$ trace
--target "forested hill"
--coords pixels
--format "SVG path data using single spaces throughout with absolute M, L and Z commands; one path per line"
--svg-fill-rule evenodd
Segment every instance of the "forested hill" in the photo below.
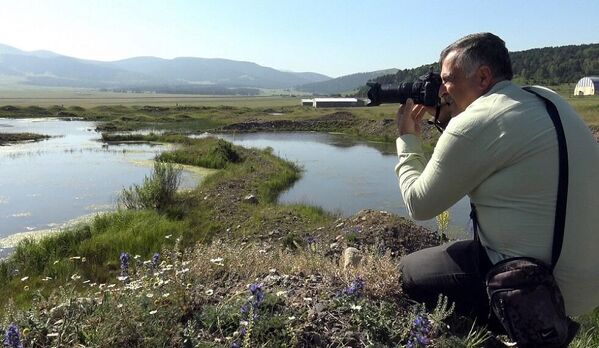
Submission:
M 588 44 L 584 45 L 575 45 L 556 47 L 549 47 L 509 53 L 512 61 L 515 76 L 522 82 L 529 84 L 535 83 L 553 85 L 563 83 L 574 83 L 584 76 L 594 76 L 599 75 L 599 44 Z
M 306 92 L 310 92 L 314 94 L 326 94 L 330 95 L 342 93 L 356 89 L 367 81 L 383 75 L 393 76 L 399 70 L 395 69 L 386 69 L 377 71 L 352 74 L 328 80 L 305 84 L 296 87 L 297 90 Z
M 554 85 L 564 83 L 575 83 L 584 76 L 599 76 L 599 44 L 585 44 L 583 45 L 575 45 L 539 48 L 515 52 L 510 52 L 514 73 L 514 80 L 519 83 L 526 84 Z M 399 70 L 396 74 L 380 76 L 372 81 L 383 83 L 395 83 L 407 80 L 412 80 L 426 73 L 432 67 L 435 71 L 439 71 L 438 63 L 432 63 L 411 69 Z M 365 85 L 360 91 L 359 95 L 364 96 L 368 89 Z

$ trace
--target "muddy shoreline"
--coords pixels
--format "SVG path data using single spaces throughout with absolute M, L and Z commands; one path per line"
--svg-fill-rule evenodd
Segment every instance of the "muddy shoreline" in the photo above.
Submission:
M 230 124 L 217 129 L 211 130 L 211 132 L 222 133 L 246 133 L 269 132 L 299 132 L 303 131 L 326 132 L 339 132 L 363 138 L 367 140 L 377 140 L 381 141 L 392 142 L 399 136 L 394 119 L 384 119 L 380 120 L 364 119 L 359 118 L 349 112 L 337 112 L 317 118 L 308 120 L 274 120 L 270 121 L 254 120 Z M 430 142 L 435 143 L 440 134 L 434 127 L 426 122 L 422 122 L 423 139 Z M 599 125 L 589 125 L 588 127 L 596 140 L 599 144 Z

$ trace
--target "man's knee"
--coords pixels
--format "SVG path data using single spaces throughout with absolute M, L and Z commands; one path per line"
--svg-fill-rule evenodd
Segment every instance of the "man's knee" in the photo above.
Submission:
M 402 289 L 405 294 L 412 299 L 417 300 L 422 300 L 427 290 L 423 285 L 422 272 L 422 255 L 418 252 L 417 252 L 403 256 L 400 260 L 399 266 L 401 283 Z

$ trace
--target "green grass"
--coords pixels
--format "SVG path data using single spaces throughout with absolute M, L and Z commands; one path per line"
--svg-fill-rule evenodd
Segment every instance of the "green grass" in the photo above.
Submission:
M 34 292 L 23 291 L 22 277 L 28 277 L 28 284 L 39 285 L 45 277 L 52 277 L 51 287 L 42 287 L 45 293 L 69 280 L 74 273 L 96 282 L 107 281 L 118 268 L 118 256 L 122 251 L 147 257 L 168 245 L 177 237 L 182 238 L 184 245 L 190 245 L 197 241 L 208 242 L 230 226 L 245 224 L 252 215 L 260 215 L 259 211 L 269 212 L 278 193 L 300 177 L 298 168 L 277 158 L 268 151 L 247 150 L 215 138 L 193 140 L 179 137 L 151 135 L 147 137 L 161 141 L 168 139 L 183 142 L 183 148 L 161 155 L 160 160 L 190 164 L 202 164 L 216 168 L 228 168 L 207 178 L 202 185 L 203 193 L 197 190 L 180 194 L 173 198 L 169 198 L 165 207 L 158 207 L 153 201 L 147 206 L 160 209 L 140 209 L 145 205 L 135 205 L 140 210 L 122 210 L 97 217 L 91 223 L 47 237 L 38 243 L 26 240 L 18 245 L 13 256 L 6 261 L 0 262 L 0 301 L 11 297 L 20 305 L 27 305 L 33 298 Z M 256 194 L 261 204 L 255 205 L 238 203 L 244 192 Z M 252 234 L 249 222 L 243 229 L 235 231 L 239 236 Z M 320 215 L 319 221 L 326 220 L 328 215 L 321 210 L 314 210 L 310 216 Z M 215 198 L 219 196 L 227 198 L 221 203 L 204 199 L 206 194 Z M 153 185 L 146 185 L 153 180 L 149 177 L 145 185 L 137 186 L 140 191 L 148 191 Z M 299 207 L 297 213 L 286 207 L 288 213 L 304 215 L 309 209 Z M 242 186 L 234 190 L 228 189 L 228 185 L 235 182 Z M 279 223 L 274 219 L 270 219 L 273 226 Z M 136 191 L 131 187 L 123 192 Z M 307 224 L 304 228 L 309 229 L 311 225 Z M 79 262 L 83 257 L 87 262 Z
M 175 210 L 125 210 L 97 217 L 90 223 L 61 232 L 36 243 L 27 240 L 18 245 L 13 256 L 0 264 L 0 302 L 4 305 L 0 315 L 0 327 L 12 322 L 29 331 L 28 345 L 57 346 L 58 340 L 47 334 L 57 332 L 64 345 L 109 346 L 184 346 L 221 347 L 246 340 L 245 346 L 289 346 L 319 338 L 331 344 L 346 345 L 357 339 L 380 346 L 405 344 L 409 338 L 411 319 L 419 311 L 402 306 L 395 261 L 383 255 L 368 253 L 366 266 L 359 271 L 366 284 L 364 297 L 359 299 L 334 297 L 356 276 L 355 272 L 341 269 L 327 243 L 308 250 L 303 238 L 319 233 L 337 234 L 333 228 L 336 217 L 318 208 L 305 205 L 279 205 L 275 203 L 277 195 L 301 176 L 300 168 L 277 158 L 268 150 L 247 150 L 216 139 L 192 140 L 179 135 L 118 136 L 106 133 L 105 140 L 116 141 L 140 140 L 178 143 L 178 149 L 160 156 L 163 161 L 223 168 L 218 173 L 207 178 L 199 188 L 177 195 Z M 175 129 L 183 124 L 186 130 L 201 130 L 207 127 L 254 119 L 310 119 L 333 113 L 336 109 L 314 109 L 295 106 L 252 106 L 240 104 L 233 106 L 207 106 L 154 108 L 118 105 L 85 108 L 70 106 L 0 108 L 0 115 L 49 117 L 62 112 L 113 123 L 118 127 L 142 128 L 151 125 Z M 287 276 L 285 286 L 269 283 L 262 316 L 251 322 L 251 336 L 239 337 L 240 305 L 248 300 L 247 285 L 258 280 L 266 282 L 270 274 Z M 469 334 L 471 325 L 456 327 L 436 332 L 436 346 L 482 346 L 473 344 L 484 335 L 479 327 Z M 578 320 L 584 325 L 571 347 L 599 347 L 599 310 Z M 360 120 L 394 118 L 396 104 L 375 108 L 338 109 L 349 111 Z M 597 98 L 571 98 L 571 102 L 590 124 L 597 121 Z M 118 283 L 116 278 L 120 273 L 119 256 L 122 251 L 140 256 L 139 261 L 131 261 L 131 284 Z M 161 252 L 164 261 L 157 275 L 142 264 L 156 252 Z M 322 335 L 324 323 L 341 328 L 336 334 Z M 288 287 L 298 292 L 287 297 L 275 295 Z M 258 203 L 245 203 L 242 198 L 248 194 L 256 195 Z M 262 243 L 270 238 L 281 244 L 270 249 Z M 117 283 L 115 288 L 99 288 L 99 283 Z M 323 316 L 313 315 L 317 304 L 322 307 Z M 227 266 L 222 268 L 211 261 L 220 258 Z M 182 246 L 194 248 L 181 254 Z M 269 115 L 278 111 L 285 115 Z
M 176 163 L 215 169 L 224 169 L 228 164 L 232 164 L 241 162 L 242 158 L 238 151 L 235 150 L 231 143 L 225 141 L 220 139 L 210 137 L 202 141 L 205 145 L 201 147 L 194 146 L 192 141 L 184 141 L 188 144 L 181 148 L 160 154 L 157 158 L 160 161 Z
M 154 209 L 160 212 L 164 212 L 176 205 L 176 194 L 179 188 L 181 180 L 181 168 L 175 166 L 171 163 L 166 163 L 155 160 L 152 175 L 144 177 L 143 185 L 135 184 L 128 189 L 122 189 L 118 200 L 120 205 L 126 209 Z

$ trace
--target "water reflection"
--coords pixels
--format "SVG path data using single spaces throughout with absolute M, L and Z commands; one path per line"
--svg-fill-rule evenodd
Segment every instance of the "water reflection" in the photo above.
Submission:
M 358 141 L 350 137 L 339 134 L 333 134 L 302 132 L 284 133 L 224 134 L 219 136 L 241 146 L 261 148 L 271 147 L 277 156 L 299 164 L 304 170 L 302 178 L 292 187 L 280 196 L 279 201 L 283 203 L 306 203 L 322 207 L 329 211 L 336 212 L 346 216 L 351 215 L 362 209 L 384 210 L 408 217 L 408 213 L 401 196 L 394 170 L 397 162 L 395 144 Z M 457 234 L 462 233 L 468 224 L 469 204 L 467 199 L 463 199 L 450 209 L 450 228 Z M 435 219 L 417 223 L 436 230 Z

